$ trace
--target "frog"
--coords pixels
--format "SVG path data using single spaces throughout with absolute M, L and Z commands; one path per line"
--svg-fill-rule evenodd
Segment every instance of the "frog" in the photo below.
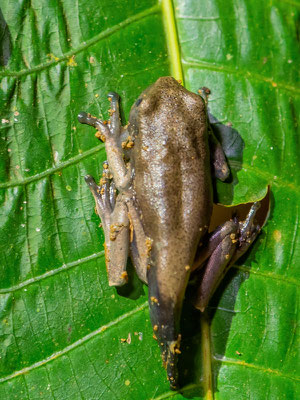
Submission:
M 207 101 L 210 91 L 205 86 L 196 93 L 188 90 L 172 77 L 165 76 L 160 78 L 142 92 L 131 108 L 128 125 L 121 126 L 119 96 L 116 92 L 108 92 L 110 120 L 105 122 L 83 111 L 78 116 L 79 122 L 97 128 L 96 136 L 105 143 L 107 159 L 103 164 L 103 173 L 98 186 L 92 176 L 86 175 L 85 180 L 95 199 L 96 210 L 101 220 L 105 238 L 105 257 L 109 286 L 123 286 L 128 280 L 126 268 L 129 256 L 138 276 L 148 287 L 150 317 L 155 338 L 160 348 L 162 359 L 172 391 L 180 388 L 177 362 L 180 352 L 180 322 L 183 301 L 190 277 L 201 272 L 201 279 L 195 295 L 194 306 L 203 313 L 216 289 L 232 264 L 247 251 L 259 233 L 261 228 L 255 221 L 255 215 L 260 206 L 259 202 L 253 203 L 245 220 L 241 221 L 235 216 L 209 233 L 213 204 L 213 182 L 215 178 L 225 181 L 231 172 L 220 142 L 215 137 L 208 118 Z

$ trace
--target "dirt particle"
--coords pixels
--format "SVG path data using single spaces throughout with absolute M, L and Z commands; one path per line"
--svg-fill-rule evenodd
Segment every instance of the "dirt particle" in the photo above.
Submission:
M 150 299 L 152 303 L 154 303 L 158 304 L 158 299 L 156 297 L 152 296 L 151 295 Z
M 128 275 L 126 271 L 125 271 L 121 274 L 120 278 L 121 276 L 121 279 L 124 279 L 127 283 L 128 281 Z

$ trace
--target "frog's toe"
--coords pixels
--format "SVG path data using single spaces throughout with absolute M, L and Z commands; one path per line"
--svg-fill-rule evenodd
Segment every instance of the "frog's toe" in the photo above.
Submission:
M 204 101 L 207 106 L 208 101 L 208 97 L 211 92 L 209 88 L 205 87 L 203 87 L 198 90 L 198 93 L 200 96 Z
M 112 91 L 108 93 L 107 97 L 113 101 L 118 101 L 120 96 L 115 92 Z
M 113 211 L 115 206 L 117 194 L 116 191 L 116 187 L 114 181 L 111 181 L 109 187 L 109 199 L 111 208 Z
M 88 117 L 88 114 L 87 113 L 82 111 L 82 112 L 79 113 L 77 117 L 79 122 L 83 124 L 85 124 Z
M 103 195 L 102 197 L 103 192 L 101 187 L 97 185 L 94 179 L 91 175 L 86 175 L 84 178 L 87 184 L 93 195 L 97 205 L 102 209 L 104 207 L 103 200 Z
M 93 177 L 91 175 L 87 175 L 84 177 L 85 181 L 90 188 L 93 187 L 94 189 L 94 186 L 97 186 L 95 181 Z
M 107 160 L 103 162 L 103 170 L 101 184 L 100 190 L 101 190 L 104 201 L 109 203 L 111 210 L 113 210 L 115 205 L 116 197 L 116 189 L 115 184 L 113 180 L 112 175 L 110 171 L 108 162 Z
M 88 113 L 82 111 L 82 112 L 79 113 L 77 117 L 79 122 L 82 124 L 86 124 L 95 127 L 97 122 L 98 122 L 97 118 L 93 117 Z

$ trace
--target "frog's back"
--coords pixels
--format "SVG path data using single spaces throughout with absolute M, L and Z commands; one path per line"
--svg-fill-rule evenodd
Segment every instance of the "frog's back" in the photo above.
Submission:
M 192 263 L 194 258 L 196 247 L 210 220 L 212 201 L 207 125 L 204 101 L 197 95 L 188 91 L 171 77 L 163 77 L 143 93 L 137 103 L 139 123 L 140 128 L 135 141 L 134 153 L 135 165 L 135 189 L 138 203 L 142 213 L 144 228 L 148 237 L 153 238 L 152 257 L 152 264 L 156 272 L 158 280 L 165 280 L 176 287 L 183 280 L 187 269 L 181 270 Z

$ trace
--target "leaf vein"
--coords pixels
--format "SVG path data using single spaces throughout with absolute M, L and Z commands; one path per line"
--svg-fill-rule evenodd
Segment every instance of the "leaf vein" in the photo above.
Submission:
M 66 354 L 72 350 L 82 345 L 96 336 L 104 332 L 108 329 L 120 323 L 124 320 L 144 310 L 148 305 L 148 300 L 139 306 L 128 312 L 118 317 L 114 320 L 100 327 L 94 331 L 81 338 L 65 348 L 54 353 L 48 357 L 33 364 L 29 366 L 15 372 L 7 376 L 0 378 L 0 383 L 8 381 L 28 373 L 33 370 L 45 365 L 54 360 Z
M 19 290 L 31 284 L 53 276 L 63 271 L 69 270 L 69 269 L 82 264 L 91 260 L 93 260 L 104 256 L 104 251 L 103 251 L 96 253 L 72 262 L 64 264 L 60 267 L 57 268 L 53 270 L 48 271 L 45 273 L 38 276 L 36 276 L 11 287 L 5 288 L 0 289 L 0 295 L 5 294 Z
M 283 282 L 292 285 L 296 285 L 294 286 L 298 287 L 300 286 L 299 282 L 295 279 L 291 278 L 287 278 L 276 274 L 270 273 L 266 273 L 256 270 L 253 269 L 246 266 L 242 266 L 234 265 L 234 269 L 235 268 L 243 272 L 250 273 L 261 276 L 265 278 L 269 278 Z
M 170 391 L 162 394 L 157 397 L 153 398 L 150 399 L 153 400 L 162 400 L 171 398 L 177 396 L 179 393 L 179 395 L 188 394 L 188 393 L 193 391 L 196 389 L 203 389 L 203 385 L 199 384 L 191 384 L 184 387 L 178 391 Z
M 19 71 L 8 71 L 0 72 L 0 76 L 7 76 L 18 77 L 41 71 L 56 65 L 62 62 L 67 61 L 71 57 L 83 51 L 89 47 L 106 38 L 112 35 L 116 32 L 134 23 L 160 11 L 160 5 L 158 4 L 137 14 L 132 16 L 113 26 L 101 32 L 97 35 L 81 44 L 77 48 L 67 52 L 61 57 L 57 59 L 57 58 L 31 68 Z
M 263 367 L 258 365 L 252 364 L 242 361 L 220 357 L 219 357 L 215 355 L 212 357 L 214 358 L 216 362 L 232 365 L 255 369 L 272 375 L 276 375 L 280 377 L 292 380 L 297 382 L 300 381 L 300 378 L 285 374 L 278 370 Z
M 13 181 L 0 184 L 0 188 L 6 188 L 24 185 L 28 185 L 27 184 L 43 178 L 55 173 L 67 167 L 77 163 L 83 159 L 87 158 L 88 156 L 93 155 L 104 148 L 104 144 L 102 144 L 92 148 L 81 154 L 79 154 L 56 166 L 48 169 L 40 173 L 31 176 L 22 180 L 17 181 Z
M 218 64 L 213 64 L 208 62 L 193 60 L 182 60 L 183 65 L 193 67 L 201 68 L 216 71 L 229 73 L 230 74 L 242 76 L 247 79 L 260 81 L 262 82 L 269 83 L 273 89 L 281 89 L 289 92 L 293 92 L 296 95 L 300 95 L 300 89 L 290 85 L 280 82 L 276 82 L 271 78 L 264 76 L 260 74 L 247 71 L 239 69 L 239 70 L 231 68 L 230 67 Z

